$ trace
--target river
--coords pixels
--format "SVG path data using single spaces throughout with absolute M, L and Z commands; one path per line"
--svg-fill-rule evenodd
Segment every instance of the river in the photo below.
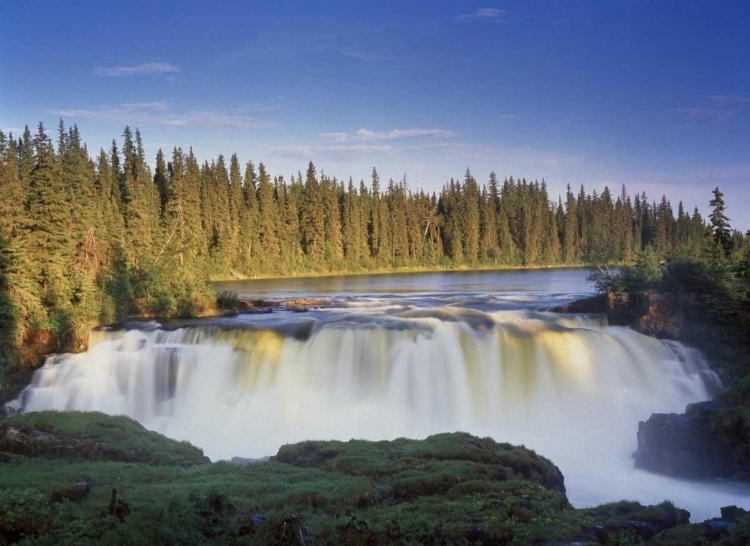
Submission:
M 608 326 L 602 316 L 555 314 L 548 309 L 592 293 L 583 269 L 548 269 L 540 270 L 423 273 L 256 280 L 216 283 L 216 290 L 233 290 L 244 298 L 271 300 L 302 296 L 326 299 L 331 305 L 298 313 L 279 307 L 269 314 L 247 314 L 228 318 L 140 324 L 126 331 L 92 331 L 88 353 L 51 358 L 14 405 L 24 411 L 45 409 L 90 410 L 129 415 L 152 429 L 199 446 L 213 459 L 264 456 L 275 453 L 281 444 L 310 439 L 389 439 L 402 436 L 420 438 L 433 433 L 458 430 L 530 447 L 553 460 L 564 473 L 569 498 L 576 507 L 626 499 L 652 504 L 667 499 L 691 511 L 694 520 L 717 516 L 719 506 L 735 504 L 750 508 L 749 489 L 724 483 L 674 480 L 634 469 L 632 460 L 638 423 L 654 412 L 682 412 L 687 404 L 709 398 L 718 381 L 700 353 L 675 342 L 658 341 L 625 328 Z

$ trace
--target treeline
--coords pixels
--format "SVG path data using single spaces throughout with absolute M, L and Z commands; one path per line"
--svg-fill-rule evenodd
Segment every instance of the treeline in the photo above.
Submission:
M 173 149 L 169 157 L 159 150 L 153 173 L 148 165 L 140 132 L 125 128 L 122 143 L 91 157 L 76 127 L 66 128 L 61 120 L 55 146 L 41 122 L 34 136 L 27 127 L 20 139 L 0 132 L 0 224 L 4 271 L 16 321 L 15 338 L 20 341 L 31 332 L 47 332 L 63 346 L 84 337 L 91 325 L 113 322 L 133 313 L 186 317 L 207 312 L 216 302 L 208 278 L 374 270 L 416 267 L 480 267 L 632 262 L 646 247 L 661 258 L 698 256 L 713 249 L 713 231 L 697 210 L 688 214 L 679 203 L 676 215 L 669 200 L 650 202 L 645 194 L 630 198 L 623 186 L 621 193 L 572 191 L 552 202 L 545 182 L 508 179 L 501 181 L 492 173 L 482 185 L 467 170 L 463 180 L 450 180 L 439 194 L 410 189 L 405 180 L 381 183 L 375 168 L 368 183 L 338 180 L 318 172 L 313 164 L 289 178 L 271 175 L 263 164 L 241 163 L 236 154 L 201 163 L 190 150 Z M 738 232 L 730 232 L 727 245 L 741 249 L 748 240 Z

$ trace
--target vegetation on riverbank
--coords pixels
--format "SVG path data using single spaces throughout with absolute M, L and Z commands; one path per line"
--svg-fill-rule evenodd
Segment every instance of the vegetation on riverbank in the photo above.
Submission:
M 617 324 L 630 325 L 646 333 L 670 337 L 702 350 L 728 388 L 718 393 L 712 402 L 688 405 L 684 414 L 656 414 L 639 425 L 636 464 L 642 468 L 679 477 L 750 480 L 750 250 L 734 247 L 731 243 L 729 223 L 724 213 L 723 197 L 717 187 L 712 202 L 711 224 L 712 236 L 701 255 L 694 259 L 674 259 L 663 264 L 652 251 L 643 252 L 635 266 L 622 268 L 615 274 L 602 267 L 590 275 L 600 291 L 605 292 L 610 321 Z
M 617 197 L 606 188 L 602 193 L 569 190 L 555 202 L 543 182 L 508 179 L 501 181 L 492 172 L 486 184 L 480 184 L 467 169 L 463 180 L 450 179 L 438 194 L 409 189 L 405 179 L 382 184 L 374 168 L 369 183 L 339 180 L 318 172 L 313 164 L 290 178 L 272 177 L 262 163 L 242 165 L 236 154 L 201 163 L 192 152 L 174 149 L 169 157 L 159 150 L 153 172 L 148 165 L 140 132 L 125 128 L 122 143 L 90 156 L 77 127 L 66 128 L 61 121 L 55 146 L 40 123 L 35 135 L 27 128 L 19 138 L 0 133 L 0 359 L 3 370 L 22 361 L 35 362 L 40 352 L 81 350 L 92 326 L 112 323 L 130 315 L 173 317 L 199 316 L 220 312 L 207 280 L 214 278 L 404 270 L 569 265 L 597 262 L 629 263 L 642 249 L 651 246 L 658 257 L 699 255 L 704 244 L 706 223 L 698 211 L 687 213 L 680 203 L 676 213 L 666 198 L 651 203 L 644 193 L 631 200 L 624 188 Z M 727 244 L 737 248 L 747 244 L 742 234 L 728 232 Z
M 648 540 L 660 544 L 686 544 L 654 537 L 667 528 L 697 537 L 707 534 L 704 526 L 687 527 L 687 514 L 667 502 L 649 508 L 629 501 L 582 510 L 572 509 L 565 496 L 562 476 L 551 462 L 529 450 L 461 433 L 435 435 L 422 441 L 401 439 L 388 442 L 308 442 L 282 447 L 272 461 L 242 466 L 225 462 L 207 464 L 199 450 L 148 431 L 128 419 L 100 414 L 44 412 L 1 419 L 0 429 L 0 544 L 46 545 L 127 544 L 548 544 L 577 542 L 583 544 L 639 544 Z M 695 544 L 743 544 L 750 536 L 750 519 L 740 511 L 738 518 L 719 534 Z M 60 449 L 63 445 L 82 446 L 95 439 L 96 450 Z M 90 456 L 93 452 L 119 454 L 115 460 Z

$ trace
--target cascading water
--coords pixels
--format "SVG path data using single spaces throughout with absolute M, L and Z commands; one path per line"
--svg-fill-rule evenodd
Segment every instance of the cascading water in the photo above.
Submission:
M 423 437 L 436 432 L 461 430 L 530 447 L 551 458 L 564 472 L 570 501 L 580 506 L 628 498 L 650 503 L 670 498 L 692 511 L 695 517 L 714 515 L 719 506 L 738 503 L 736 493 L 706 485 L 697 492 L 695 485 L 634 470 L 631 455 L 635 449 L 637 424 L 654 412 L 681 412 L 689 402 L 707 399 L 718 382 L 699 352 L 673 342 L 658 341 L 624 328 L 607 327 L 601 319 L 497 308 L 481 311 L 453 305 L 429 306 L 385 300 L 360 300 L 339 309 L 304 318 L 264 320 L 241 319 L 239 323 L 198 324 L 171 330 L 93 331 L 87 354 L 52 356 L 14 405 L 19 410 L 94 410 L 129 415 L 149 428 L 202 447 L 211 459 L 273 455 L 282 444 L 312 439 Z

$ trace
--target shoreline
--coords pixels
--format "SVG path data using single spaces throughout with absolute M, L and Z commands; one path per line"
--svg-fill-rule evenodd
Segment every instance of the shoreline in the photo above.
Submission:
M 273 280 L 338 277 L 351 277 L 371 275 L 375 276 L 420 274 L 431 273 L 458 273 L 491 272 L 528 271 L 563 269 L 587 269 L 594 266 L 591 264 L 552 264 L 548 265 L 515 266 L 511 265 L 499 266 L 494 265 L 486 266 L 462 267 L 414 267 L 391 269 L 358 270 L 356 271 L 346 270 L 331 272 L 307 272 L 284 274 L 261 274 L 240 279 L 230 276 L 210 277 L 208 282 L 212 285 L 216 283 L 245 282 L 250 281 Z M 621 267 L 623 264 L 617 264 L 610 267 Z

